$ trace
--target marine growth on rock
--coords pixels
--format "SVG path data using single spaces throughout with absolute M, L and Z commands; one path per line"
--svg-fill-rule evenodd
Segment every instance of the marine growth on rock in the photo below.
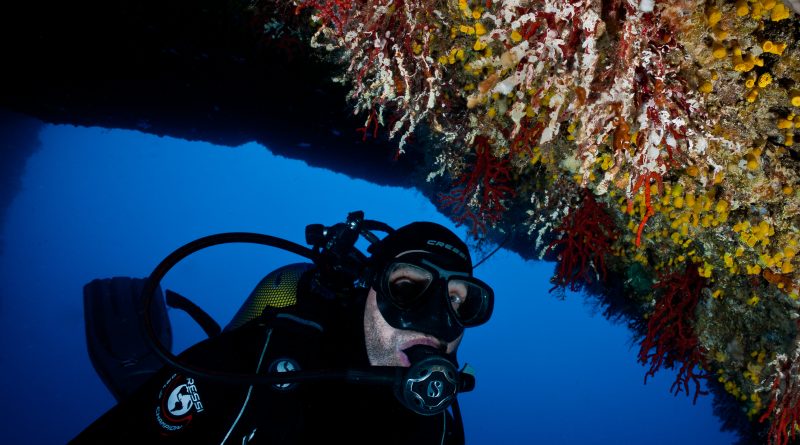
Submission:
M 364 118 L 363 136 L 382 134 L 396 141 L 397 157 L 413 149 L 427 152 L 426 179 L 443 187 L 438 199 L 457 222 L 468 224 L 477 238 L 512 233 L 528 247 L 527 258 L 542 257 L 558 262 L 552 282 L 558 287 L 583 288 L 592 297 L 621 307 L 642 340 L 640 356 L 650 375 L 664 367 L 679 370 L 676 392 L 706 394 L 701 385 L 719 389 L 714 396 L 729 398 L 774 444 L 787 444 L 800 427 L 797 385 L 798 336 L 800 172 L 800 6 L 795 0 L 686 0 L 666 1 L 640 0 L 297 0 L 275 3 L 276 15 L 306 26 L 307 44 L 321 58 L 337 62 L 340 70 L 331 76 L 348 86 L 352 112 Z M 608 275 L 622 278 L 613 295 L 605 284 Z

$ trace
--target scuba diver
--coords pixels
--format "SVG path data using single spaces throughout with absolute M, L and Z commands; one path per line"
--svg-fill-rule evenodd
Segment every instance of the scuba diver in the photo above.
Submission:
M 266 234 L 236 233 L 213 235 L 185 245 L 163 260 L 147 279 L 117 278 L 92 281 L 84 289 L 88 350 L 96 370 L 119 402 L 73 439 L 70 444 L 103 443 L 278 444 L 345 443 L 420 444 L 463 444 L 465 440 L 457 394 L 474 389 L 474 376 L 468 364 L 459 369 L 456 354 L 466 328 L 482 325 L 491 317 L 494 300 L 493 289 L 473 276 L 473 264 L 466 244 L 446 227 L 430 222 L 414 222 L 395 230 L 383 223 L 363 219 L 363 212 L 350 212 L 346 222 L 327 227 L 316 223 L 306 227 L 306 239 L 312 250 Z M 190 254 L 208 246 L 231 242 L 249 242 L 281 248 L 310 258 L 313 262 L 290 264 L 270 273 L 261 281 L 229 324 L 223 330 L 204 312 L 174 291 L 166 290 L 166 304 L 187 311 L 210 336 L 177 356 L 170 353 L 171 333 L 159 282 L 174 264 Z M 368 256 L 354 246 L 360 236 L 369 241 Z M 382 239 L 373 232 L 387 232 Z

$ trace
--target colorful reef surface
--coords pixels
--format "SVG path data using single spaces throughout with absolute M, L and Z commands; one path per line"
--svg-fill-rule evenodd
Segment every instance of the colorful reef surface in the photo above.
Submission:
M 364 139 L 383 135 L 396 142 L 396 156 L 403 156 L 411 146 L 424 147 L 427 181 L 439 188 L 438 204 L 458 222 L 469 225 L 476 239 L 512 237 L 531 256 L 555 261 L 554 289 L 580 290 L 604 303 L 607 316 L 625 320 L 640 338 L 640 358 L 649 377 L 664 367 L 678 371 L 673 391 L 697 398 L 712 390 L 770 444 L 788 444 L 800 428 L 800 339 L 798 321 L 800 285 L 800 137 L 800 3 L 794 0 L 627 0 L 297 0 L 259 2 L 254 13 L 275 41 L 300 43 L 320 58 L 337 63 L 336 80 L 348 86 L 351 110 L 364 118 Z

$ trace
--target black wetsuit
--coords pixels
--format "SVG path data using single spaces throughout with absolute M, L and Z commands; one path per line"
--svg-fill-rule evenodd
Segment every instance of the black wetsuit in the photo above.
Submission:
M 104 414 L 69 443 L 74 444 L 122 443 L 229 444 L 320 444 L 324 443 L 435 444 L 463 442 L 463 430 L 456 428 L 450 412 L 430 416 L 418 415 L 401 405 L 395 398 L 390 387 L 329 382 L 307 382 L 285 387 L 266 385 L 247 386 L 205 381 L 189 378 L 170 368 L 164 368 L 135 393 Z M 200 343 L 180 355 L 182 359 L 197 366 L 240 373 L 266 372 L 272 369 L 283 370 L 298 367 L 303 370 L 361 368 L 368 367 L 363 331 L 363 297 L 350 309 L 308 293 L 298 297 L 299 303 L 289 308 L 268 310 L 265 314 L 241 327 Z

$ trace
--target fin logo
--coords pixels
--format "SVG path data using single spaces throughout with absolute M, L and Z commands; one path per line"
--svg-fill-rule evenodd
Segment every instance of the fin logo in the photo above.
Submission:
M 270 365 L 268 369 L 270 373 L 279 373 L 296 371 L 300 369 L 299 364 L 295 360 L 288 358 L 280 358 L 273 361 Z M 298 384 L 294 383 L 277 383 L 272 385 L 275 389 L 282 391 L 287 391 L 293 389 Z
M 156 419 L 159 425 L 164 431 L 173 432 L 181 430 L 192 421 L 194 414 L 199 413 L 204 411 L 204 407 L 194 381 L 194 379 L 181 376 L 177 374 L 173 374 L 162 387 L 159 393 L 159 403 L 156 409 Z

